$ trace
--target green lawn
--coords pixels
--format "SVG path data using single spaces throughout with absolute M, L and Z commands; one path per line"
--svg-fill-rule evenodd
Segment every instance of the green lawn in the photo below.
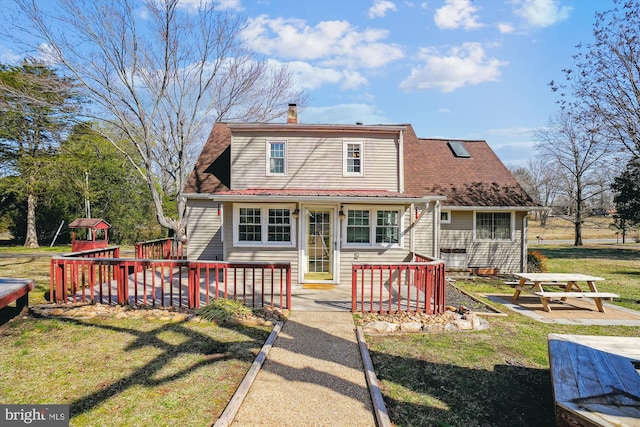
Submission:
M 508 317 L 488 319 L 492 327 L 483 331 L 451 333 L 430 335 L 367 336 L 372 358 L 391 420 L 398 426 L 547 426 L 555 425 L 548 360 L 547 335 L 551 333 L 640 337 L 640 328 L 619 326 L 573 326 L 541 323 L 502 307 Z M 636 249 L 601 247 L 550 247 L 539 248 L 548 258 L 549 271 L 558 272 L 577 272 L 605 277 L 607 281 L 597 284 L 600 290 L 619 293 L 621 297 L 615 303 L 640 311 L 640 251 Z M 458 282 L 457 285 L 472 293 L 499 292 L 509 293 L 513 289 L 493 280 L 473 282 Z

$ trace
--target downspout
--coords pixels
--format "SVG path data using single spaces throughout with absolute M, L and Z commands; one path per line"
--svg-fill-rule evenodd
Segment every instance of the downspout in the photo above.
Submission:
M 521 236 L 522 255 L 521 258 L 521 271 L 527 272 L 528 248 L 527 236 L 528 234 L 528 211 L 523 217 Z
M 398 185 L 400 194 L 404 192 L 404 184 L 405 180 L 404 175 L 404 167 L 403 136 L 403 132 L 404 131 L 400 130 L 399 135 L 399 156 L 398 154 L 399 162 Z
M 439 259 L 439 242 L 440 220 L 440 201 L 436 201 L 434 204 L 433 217 L 433 257 Z
M 410 217 L 411 221 L 410 222 L 411 226 L 410 239 L 411 239 L 410 244 L 410 252 L 412 255 L 412 262 L 415 258 L 415 228 L 417 224 L 417 218 L 415 218 L 415 207 L 414 203 L 410 203 Z

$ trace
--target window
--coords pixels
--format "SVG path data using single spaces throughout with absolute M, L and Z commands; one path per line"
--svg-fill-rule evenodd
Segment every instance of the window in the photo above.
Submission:
M 271 206 L 257 207 L 245 205 L 236 205 L 234 208 L 234 245 L 243 246 L 295 246 L 294 228 L 292 225 L 292 215 L 293 209 L 289 206 L 285 207 L 272 205 Z
M 398 211 L 391 211 L 386 210 L 382 211 L 377 211 L 376 238 L 376 243 L 387 243 L 396 244 L 400 241 L 398 239 L 399 235 L 398 216 Z
M 510 240 L 512 233 L 512 222 L 511 213 L 485 212 L 477 212 L 475 216 L 475 235 L 476 239 L 487 240 Z
M 367 209 L 348 209 L 347 207 L 345 220 L 343 224 L 343 245 L 347 247 L 387 247 L 391 246 L 396 247 L 401 245 L 401 224 L 402 214 L 400 209 L 387 209 L 383 210 Z
M 267 141 L 267 176 L 280 175 L 286 175 L 286 141 Z
M 451 212 L 449 211 L 441 211 L 440 216 L 440 222 L 446 224 L 450 224 L 451 222 Z
M 471 156 L 466 148 L 463 143 L 464 142 L 458 141 L 449 141 L 448 144 L 449 147 L 453 153 L 455 157 L 462 158 L 470 158 Z
M 291 241 L 291 230 L 290 209 L 269 209 L 268 218 L 269 223 L 268 228 L 268 242 L 287 242 Z
M 250 242 L 261 241 L 261 230 L 260 219 L 261 221 L 260 209 L 254 208 L 240 208 L 239 217 L 239 230 L 238 232 L 240 241 Z
M 364 243 L 368 244 L 370 240 L 369 215 L 369 211 L 365 210 L 349 210 L 347 217 L 347 228 L 346 239 L 347 243 Z
M 343 171 L 343 175 L 348 176 L 363 176 L 363 141 L 358 142 L 345 142 L 343 148 L 344 164 Z

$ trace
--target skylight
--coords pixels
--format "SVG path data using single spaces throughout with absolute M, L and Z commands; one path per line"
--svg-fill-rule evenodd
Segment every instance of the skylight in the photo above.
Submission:
M 448 144 L 449 147 L 452 151 L 455 157 L 462 158 L 470 158 L 471 156 L 464 145 L 461 141 L 449 141 Z

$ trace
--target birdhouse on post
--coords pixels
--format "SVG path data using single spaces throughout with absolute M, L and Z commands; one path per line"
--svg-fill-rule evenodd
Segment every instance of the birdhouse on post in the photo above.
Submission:
M 69 224 L 68 228 L 71 230 L 72 244 L 72 252 L 77 252 L 96 249 L 106 248 L 108 245 L 108 230 L 111 225 L 102 219 L 96 218 L 78 218 Z

